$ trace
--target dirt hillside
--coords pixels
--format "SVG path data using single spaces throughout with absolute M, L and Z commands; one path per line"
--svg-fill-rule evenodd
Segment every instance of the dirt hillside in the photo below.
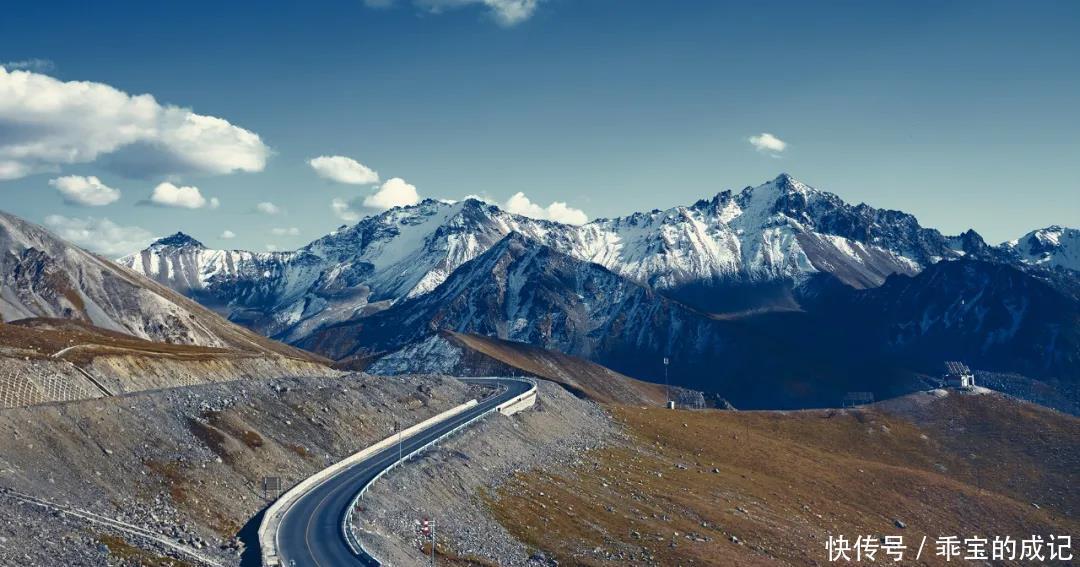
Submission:
M 1080 419 L 995 394 L 965 395 L 953 392 L 946 395 L 919 394 L 887 404 L 858 409 L 782 412 L 670 411 L 623 406 L 610 409 L 630 436 L 630 443 L 593 450 L 583 456 L 583 464 L 569 469 L 537 468 L 502 486 L 492 510 L 501 524 L 519 539 L 566 565 L 811 565 L 827 563 L 825 543 L 829 535 L 864 536 L 901 535 L 917 545 L 922 536 L 1014 536 L 1077 534 L 1080 497 L 1074 487 L 1080 456 Z

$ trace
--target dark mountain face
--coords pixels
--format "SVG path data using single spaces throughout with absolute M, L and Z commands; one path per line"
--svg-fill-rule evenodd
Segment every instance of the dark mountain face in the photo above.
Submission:
M 945 359 L 963 360 L 973 367 L 1022 373 L 1031 376 L 1063 379 L 1080 377 L 1080 304 L 1040 279 L 1010 266 L 975 260 L 959 260 L 935 264 L 914 277 L 893 275 L 879 288 L 857 291 L 835 288 L 817 299 L 811 310 L 821 319 L 829 318 L 859 331 L 861 344 L 873 347 L 913 368 L 933 371 Z
M 182 232 L 178 232 L 170 236 L 161 238 L 153 242 L 150 246 L 184 248 L 182 247 L 206 248 L 201 242 Z

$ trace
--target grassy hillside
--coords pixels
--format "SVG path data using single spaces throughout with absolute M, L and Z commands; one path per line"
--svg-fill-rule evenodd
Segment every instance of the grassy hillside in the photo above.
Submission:
M 1077 533 L 1080 497 L 1074 488 L 1080 445 L 1080 419 L 997 395 L 952 395 L 918 394 L 886 404 L 857 409 L 784 412 L 672 411 L 621 406 L 610 408 L 629 435 L 629 443 L 590 451 L 573 470 L 523 473 L 499 490 L 491 502 L 496 516 L 516 536 L 565 563 L 587 565 L 655 564 L 670 565 L 807 565 L 827 563 L 825 542 L 828 535 L 901 535 L 916 547 L 922 536 L 1021 536 Z

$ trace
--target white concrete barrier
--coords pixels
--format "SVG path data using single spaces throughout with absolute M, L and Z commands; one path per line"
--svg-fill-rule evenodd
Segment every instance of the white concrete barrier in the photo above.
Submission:
M 284 494 L 267 509 L 259 528 L 259 542 L 264 566 L 278 566 L 280 562 L 277 552 L 276 535 L 281 519 L 292 504 L 304 494 L 341 471 L 398 442 L 399 434 L 396 433 L 328 467 L 300 482 Z M 404 440 L 437 423 L 454 416 L 478 404 L 477 400 L 474 399 L 420 422 L 400 432 L 400 437 Z
M 509 416 L 532 406 L 536 403 L 537 397 L 537 390 L 535 385 L 527 392 L 516 397 L 501 404 L 496 408 L 498 412 L 504 415 Z

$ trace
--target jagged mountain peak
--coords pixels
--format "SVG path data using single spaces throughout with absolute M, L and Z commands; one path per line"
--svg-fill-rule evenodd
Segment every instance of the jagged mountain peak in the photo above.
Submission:
M 1009 250 L 1023 262 L 1027 264 L 1053 268 L 1058 267 L 1080 272 L 1080 229 L 1070 228 L 1057 225 L 1052 225 L 1047 227 L 1029 232 L 1020 238 L 1003 244 L 1002 248 Z
M 460 267 L 503 241 L 531 247 L 530 241 L 577 260 L 592 263 L 700 309 L 713 313 L 796 305 L 793 288 L 824 272 L 855 288 L 877 287 L 892 273 L 914 274 L 933 263 L 978 251 L 978 257 L 991 257 L 997 249 L 983 250 L 981 239 L 973 233 L 950 238 L 921 225 L 908 213 L 845 203 L 839 196 L 812 187 L 785 172 L 764 183 L 738 191 L 726 190 L 690 205 L 595 220 L 578 227 L 511 213 L 492 203 L 473 198 L 454 201 L 430 199 L 375 214 L 338 229 L 295 252 L 272 254 L 180 248 L 126 259 L 124 263 L 186 294 L 211 294 L 216 305 L 245 320 L 258 316 L 262 332 L 294 342 L 314 329 L 430 293 Z M 761 295 L 763 281 L 770 291 Z M 535 260 L 549 257 L 539 252 Z
M 182 231 L 178 231 L 172 235 L 155 240 L 150 247 L 167 247 L 180 248 L 184 247 L 205 248 L 204 244 Z

